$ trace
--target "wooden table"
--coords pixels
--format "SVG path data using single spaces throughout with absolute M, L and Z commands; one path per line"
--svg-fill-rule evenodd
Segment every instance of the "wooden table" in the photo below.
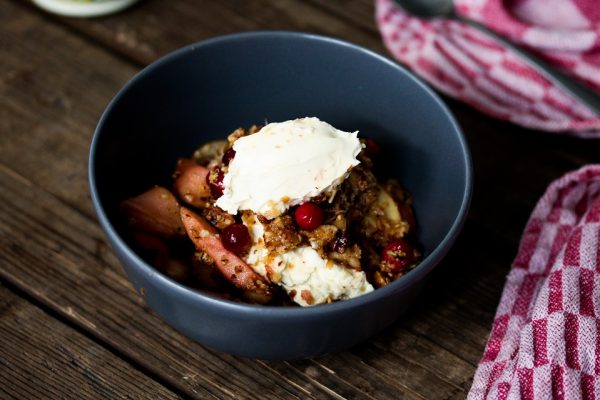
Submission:
M 264 29 L 300 30 L 335 36 L 386 54 L 374 22 L 373 0 L 241 1 L 144 0 L 137 6 L 114 16 L 89 20 L 61 18 L 44 13 L 26 1 L 0 0 L 0 398 L 175 398 L 458 399 L 466 396 L 487 338 L 501 291 L 527 218 L 548 184 L 564 173 L 599 159 L 600 142 L 527 130 L 485 116 L 464 105 L 447 99 L 469 141 L 474 162 L 475 186 L 470 215 L 458 243 L 433 276 L 411 311 L 389 329 L 348 351 L 311 360 L 276 362 L 238 358 L 207 349 L 172 330 L 147 308 L 129 284 L 96 221 L 87 185 L 87 157 L 92 133 L 99 116 L 116 91 L 141 68 L 162 55 L 188 43 L 227 33 Z

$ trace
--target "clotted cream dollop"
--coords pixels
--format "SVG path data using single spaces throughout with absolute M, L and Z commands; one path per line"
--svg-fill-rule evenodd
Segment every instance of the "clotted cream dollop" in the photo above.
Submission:
M 356 133 L 344 132 L 317 118 L 308 117 L 282 122 L 268 124 L 254 134 L 239 138 L 234 143 L 235 156 L 228 166 L 228 170 L 223 179 L 223 195 L 217 199 L 216 205 L 231 214 L 236 214 L 240 210 L 249 210 L 262 215 L 268 219 L 272 219 L 284 213 L 288 208 L 306 201 L 323 193 L 327 193 L 343 182 L 352 168 L 360 163 L 356 158 L 362 147 Z

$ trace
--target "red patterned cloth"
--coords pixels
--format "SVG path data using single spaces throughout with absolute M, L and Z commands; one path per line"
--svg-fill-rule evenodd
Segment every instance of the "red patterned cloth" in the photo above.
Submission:
M 468 396 L 468 400 L 495 399 L 554 400 L 600 399 L 600 164 L 586 167 L 566 175 L 552 183 L 533 211 L 522 237 L 519 250 L 507 279 L 488 342 Z
M 462 23 L 444 19 L 424 20 L 407 15 L 391 0 L 376 0 L 376 19 L 387 48 L 396 59 L 410 68 L 440 91 L 467 103 L 488 114 L 527 127 L 556 132 L 568 132 L 583 137 L 600 137 L 600 118 L 542 77 L 525 62 L 487 36 Z M 600 91 L 600 4 L 598 0 L 455 0 L 456 11 L 464 16 L 478 21 L 515 42 L 531 48 L 567 73 Z

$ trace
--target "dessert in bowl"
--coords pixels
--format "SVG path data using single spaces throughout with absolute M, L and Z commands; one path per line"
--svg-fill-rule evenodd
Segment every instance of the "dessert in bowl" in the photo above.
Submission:
M 143 293 L 146 303 L 171 326 L 202 344 L 233 354 L 270 359 L 288 359 L 315 356 L 353 346 L 392 323 L 408 308 L 427 276 L 450 249 L 466 217 L 471 191 L 471 169 L 467 145 L 453 118 L 437 96 L 401 67 L 367 50 L 342 41 L 314 35 L 285 32 L 257 32 L 212 39 L 183 48 L 150 65 L 127 84 L 111 102 L 98 124 L 90 154 L 90 189 L 99 220 L 135 288 Z M 223 175 L 224 195 L 214 196 L 211 204 L 235 218 L 235 224 L 245 226 L 251 238 L 250 247 L 237 255 L 265 280 L 286 293 L 293 307 L 253 298 L 221 296 L 223 292 L 182 284 L 153 266 L 132 235 L 132 228 L 123 214 L 123 199 L 133 199 L 157 185 L 177 195 L 185 233 L 191 239 L 201 234 L 206 215 L 173 189 L 173 172 L 179 159 L 241 127 L 290 122 L 306 116 L 315 117 L 351 137 L 358 130 L 380 145 L 380 158 L 374 163 L 380 186 L 394 178 L 411 195 L 416 223 L 408 238 L 421 254 L 402 270 L 401 278 L 389 276 L 378 284 L 373 270 L 363 264 L 356 270 L 370 276 L 357 289 L 359 296 L 342 291 L 304 294 L 276 275 L 283 271 L 268 271 L 267 263 L 249 260 L 250 252 L 265 236 L 265 226 L 283 215 L 302 237 L 293 249 L 282 249 L 279 255 L 292 251 L 303 255 L 299 260 L 314 256 L 313 249 L 325 265 L 332 256 L 318 251 L 333 246 L 343 230 L 333 222 L 328 208 L 341 193 L 336 193 L 330 204 L 325 197 L 342 188 L 353 171 L 359 171 L 367 161 L 361 160 L 364 142 L 349 143 L 354 161 L 342 157 L 344 173 L 335 172 L 315 193 L 302 192 L 248 199 L 248 190 L 261 185 L 268 189 L 269 179 L 251 175 L 260 169 L 264 158 L 245 155 L 244 145 L 260 152 L 260 144 L 236 140 L 231 148 L 239 147 Z M 313 204 L 325 211 L 324 224 L 338 229 L 323 248 L 310 242 L 312 230 L 301 225 L 311 214 L 304 204 Z M 294 168 L 287 172 L 277 171 L 290 190 L 302 184 Z M 224 230 L 215 225 L 221 245 Z M 221 162 L 228 148 L 213 157 Z M 347 259 L 333 264 L 347 269 Z M 351 244 L 365 244 L 356 236 Z M 195 250 L 207 249 L 194 243 Z M 381 242 L 378 251 L 387 245 Z
M 372 170 L 381 150 L 372 139 L 359 139 L 356 132 L 343 132 L 315 117 L 296 119 L 248 129 L 238 128 L 224 140 L 206 143 L 196 150 L 192 158 L 179 158 L 173 177 L 172 189 L 156 186 L 122 203 L 138 253 L 161 272 L 183 284 L 231 300 L 238 299 L 260 304 L 313 306 L 356 297 L 397 280 L 417 265 L 421 253 L 408 241 L 416 226 L 410 194 L 393 178 L 380 183 Z

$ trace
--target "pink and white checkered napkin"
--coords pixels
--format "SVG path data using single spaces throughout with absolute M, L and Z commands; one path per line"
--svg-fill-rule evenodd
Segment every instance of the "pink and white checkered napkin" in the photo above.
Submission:
M 508 276 L 485 351 L 475 375 L 468 400 L 495 399 L 554 400 L 600 399 L 600 164 L 585 167 L 566 175 L 552 183 L 533 211 L 522 237 L 519 250 Z
M 423 20 L 408 15 L 391 0 L 376 0 L 376 19 L 387 48 L 396 59 L 406 65 L 440 91 L 467 103 L 488 114 L 527 127 L 554 132 L 567 132 L 582 137 L 600 137 L 600 118 L 542 77 L 525 62 L 489 37 L 462 23 L 445 19 Z M 515 42 L 535 50 L 553 64 L 600 91 L 600 3 L 596 0 L 455 0 L 455 8 L 457 12 L 471 19 L 478 21 Z

